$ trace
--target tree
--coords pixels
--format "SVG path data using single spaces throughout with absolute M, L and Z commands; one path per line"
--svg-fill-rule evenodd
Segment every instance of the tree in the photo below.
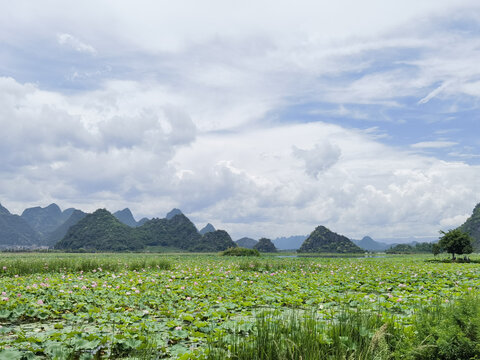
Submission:
M 461 255 L 462 254 L 469 254 L 473 252 L 472 241 L 473 239 L 466 233 L 458 229 L 454 229 L 447 232 L 441 231 L 439 232 L 444 235 L 439 239 L 438 246 L 447 252 L 452 254 L 452 260 L 456 259 L 455 258 L 455 254 Z
M 432 252 L 434 256 L 435 256 L 441 253 L 442 251 L 442 249 L 438 243 L 434 243 L 432 246 Z

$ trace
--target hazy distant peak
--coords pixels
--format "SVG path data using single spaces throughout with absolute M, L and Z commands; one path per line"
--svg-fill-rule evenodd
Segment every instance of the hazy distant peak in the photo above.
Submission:
M 360 240 L 352 240 L 356 245 L 365 250 L 372 251 L 383 251 L 389 248 L 390 246 L 391 245 L 381 242 L 377 241 L 373 239 L 369 236 L 365 236 Z
M 216 231 L 215 227 L 212 224 L 208 223 L 208 224 L 198 232 L 202 235 L 203 235 L 207 233 Z
M 78 209 L 72 208 L 68 208 L 62 211 L 62 215 L 63 215 L 65 219 L 67 219 Z
M 241 247 L 248 248 L 252 248 L 259 242 L 256 240 L 251 238 L 245 237 L 242 238 L 235 241 L 238 246 Z
M 151 220 L 145 217 L 141 219 L 137 222 L 137 226 L 140 226 L 144 224 L 148 221 Z
M 8 209 L 7 209 L 1 205 L 1 202 L 0 204 L 0 215 L 11 215 L 11 214 Z
M 167 213 L 166 218 L 168 220 L 172 219 L 174 216 L 179 215 L 183 215 L 182 211 L 179 209 L 175 208 L 173 209 L 169 212 Z
M 61 213 L 62 212 L 60 208 L 56 203 L 53 203 L 44 208 L 52 212 L 59 213 Z
M 131 215 L 133 216 L 133 215 L 130 209 L 127 207 L 127 208 L 122 209 L 124 210 L 119 210 L 115 212 L 118 213 L 119 213 Z
M 41 214 L 39 213 L 51 215 L 55 216 L 60 215 L 61 215 L 62 212 L 60 208 L 57 204 L 53 203 L 43 208 L 39 206 L 28 208 L 23 211 L 22 216 L 29 216 L 33 214 Z
M 136 227 L 137 223 L 133 216 L 133 215 L 129 208 L 125 208 L 125 209 L 117 211 L 113 214 L 118 220 L 127 225 L 131 227 Z

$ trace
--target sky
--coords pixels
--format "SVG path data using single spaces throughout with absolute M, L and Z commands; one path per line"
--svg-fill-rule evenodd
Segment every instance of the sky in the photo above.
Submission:
M 14 213 L 55 202 L 63 208 L 74 207 L 90 212 L 102 207 L 114 211 L 129 207 L 136 217 L 163 217 L 173 207 L 179 208 L 200 228 L 208 222 L 228 231 L 234 240 L 244 236 L 256 238 L 309 234 L 319 224 L 356 240 L 368 235 L 376 239 L 438 236 L 438 232 L 461 225 L 480 201 L 480 65 L 480 4 L 476 1 L 459 0 L 387 1 L 383 0 L 297 1 L 232 1 L 228 0 L 182 1 L 48 1 L 0 0 L 0 203 Z

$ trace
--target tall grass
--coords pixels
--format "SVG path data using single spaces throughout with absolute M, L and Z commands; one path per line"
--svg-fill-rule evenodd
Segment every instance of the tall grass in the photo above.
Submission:
M 443 359 L 447 360 L 480 359 L 480 301 L 478 297 L 467 296 L 454 302 L 444 303 L 437 302 L 417 309 L 409 326 L 399 326 L 398 317 L 382 318 L 376 314 L 347 310 L 331 320 L 318 319 L 315 313 L 294 311 L 287 315 L 270 312 L 262 312 L 256 317 L 254 331 L 248 334 L 235 331 L 231 334 L 210 339 L 206 359 L 211 360 L 229 359 L 244 360 L 290 360 L 347 359 L 355 360 L 418 359 Z
M 418 311 L 413 321 L 414 331 L 407 333 L 401 346 L 398 347 L 397 352 L 400 356 L 407 357 L 413 359 L 443 359 L 447 360 L 468 359 L 480 359 L 480 299 L 476 296 L 467 296 L 447 304 L 436 301 L 432 305 L 423 307 Z
M 379 359 L 388 358 L 387 355 L 390 351 L 387 335 L 389 324 L 385 325 L 377 315 L 357 312 L 344 312 L 335 320 L 325 321 L 317 318 L 315 313 L 293 311 L 288 314 L 278 315 L 271 312 L 263 312 L 256 317 L 255 324 L 255 330 L 246 337 L 237 332 L 210 343 L 208 359 L 269 360 L 284 360 L 288 359 L 297 360 L 336 359 L 371 359 L 373 353 L 379 355 L 384 352 L 386 357 L 375 357 Z
M 58 272 L 56 273 L 103 271 L 117 271 L 151 269 L 151 268 L 164 270 L 172 268 L 171 261 L 164 257 L 151 255 L 139 256 L 122 256 L 117 254 L 113 255 L 103 254 L 99 255 L 93 254 L 71 254 L 55 255 L 27 254 L 24 256 L 4 256 L 0 257 L 0 276 L 26 275 L 31 274 Z

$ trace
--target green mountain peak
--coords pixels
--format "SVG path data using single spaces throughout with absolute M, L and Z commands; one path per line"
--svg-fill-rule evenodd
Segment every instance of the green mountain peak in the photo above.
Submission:
M 317 252 L 326 253 L 363 253 L 363 250 L 346 237 L 333 232 L 324 226 L 318 226 L 303 243 L 298 252 L 308 252 L 313 253 Z

